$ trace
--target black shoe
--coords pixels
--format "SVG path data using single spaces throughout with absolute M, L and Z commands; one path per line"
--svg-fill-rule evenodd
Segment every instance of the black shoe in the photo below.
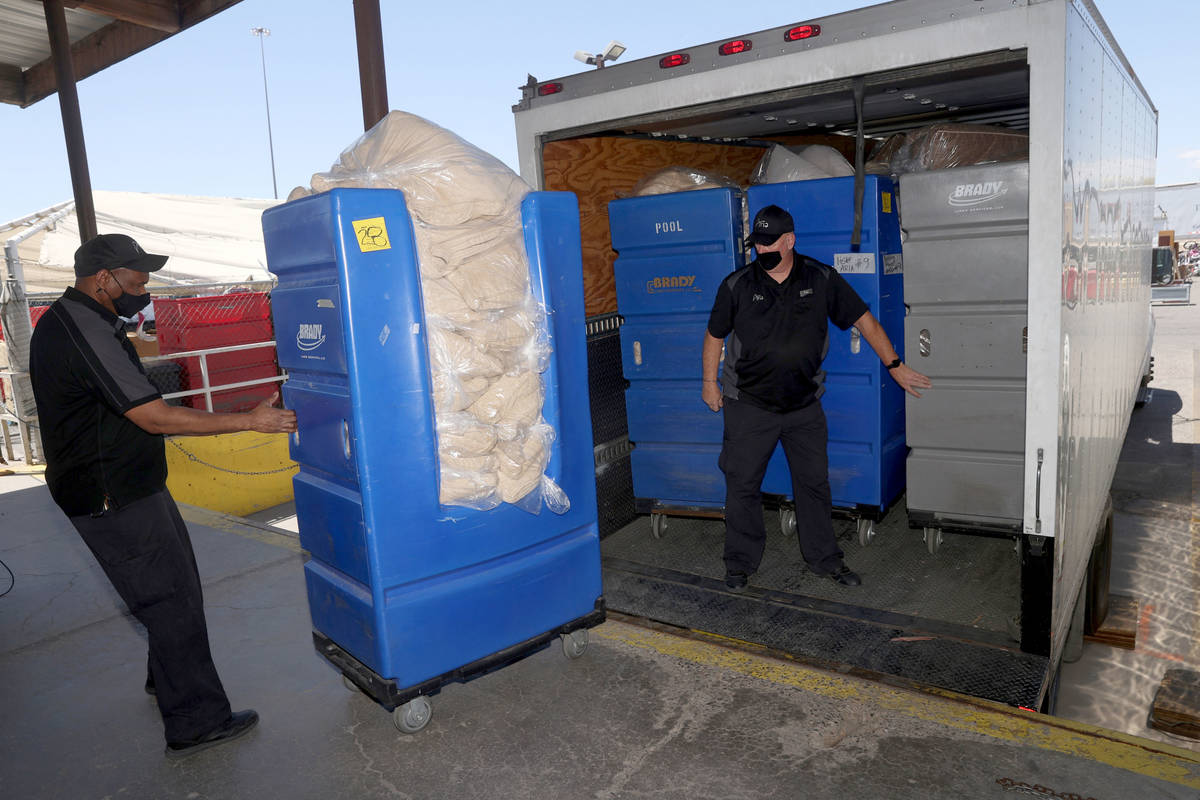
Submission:
M 258 722 L 259 718 L 256 711 L 251 709 L 232 713 L 228 721 L 208 733 L 193 740 L 178 742 L 168 742 L 165 753 L 168 758 L 181 758 L 223 743 L 237 739 L 249 732 Z
M 725 584 L 728 590 L 735 593 L 739 593 L 745 590 L 748 584 L 748 575 L 743 572 L 735 572 L 727 571 L 725 579 Z
M 155 684 L 148 678 L 144 686 L 144 690 L 147 695 L 154 696 L 157 694 Z
M 830 573 L 826 573 L 826 577 L 843 586 L 859 586 L 862 582 L 858 574 L 852 571 L 847 566 L 843 565 Z

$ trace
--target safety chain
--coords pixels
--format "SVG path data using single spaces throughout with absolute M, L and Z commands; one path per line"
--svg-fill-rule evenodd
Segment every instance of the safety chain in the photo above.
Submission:
M 218 471 L 236 475 L 251 476 L 260 476 L 276 474 L 296 469 L 300 466 L 296 464 L 276 469 L 263 471 L 239 471 L 208 463 L 199 458 L 194 454 L 185 449 L 174 439 L 167 439 L 170 443 L 190 460 L 194 462 Z
M 1037 784 L 1032 785 L 1005 777 L 995 781 L 1005 790 L 1037 797 L 1052 798 L 1059 800 L 1097 800 L 1091 796 L 1086 797 L 1070 792 L 1058 792 L 1050 788 Z

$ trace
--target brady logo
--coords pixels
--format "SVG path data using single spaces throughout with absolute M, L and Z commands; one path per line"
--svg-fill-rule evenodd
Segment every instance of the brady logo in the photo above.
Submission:
M 961 207 L 966 206 L 975 206 L 995 200 L 1008 193 L 1008 188 L 1003 181 L 991 181 L 979 183 L 958 185 L 948 197 L 948 201 L 951 206 Z
M 678 220 L 655 222 L 655 233 L 658 234 L 672 232 L 683 232 L 682 222 Z
M 646 289 L 648 293 L 652 293 L 668 291 L 681 291 L 700 292 L 699 287 L 694 286 L 695 275 L 679 275 L 677 276 L 664 276 L 656 277 L 646 282 Z
M 303 351 L 312 351 L 319 347 L 325 342 L 326 338 L 322 330 L 322 324 L 301 323 L 298 327 L 298 332 L 296 338 L 296 343 L 298 348 Z

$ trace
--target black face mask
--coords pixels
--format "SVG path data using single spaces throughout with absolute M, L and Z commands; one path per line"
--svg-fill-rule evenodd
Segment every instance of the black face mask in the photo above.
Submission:
M 779 252 L 768 251 L 758 253 L 757 260 L 764 270 L 770 271 L 779 266 L 782 260 L 782 254 Z
M 149 292 L 139 295 L 130 295 L 113 275 L 113 279 L 122 290 L 122 294 L 112 300 L 117 315 L 130 320 L 150 304 L 152 298 Z

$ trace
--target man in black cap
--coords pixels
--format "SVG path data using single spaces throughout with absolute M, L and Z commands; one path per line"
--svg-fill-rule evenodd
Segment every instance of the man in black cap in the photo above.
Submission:
M 801 553 L 812 571 L 845 586 L 859 586 L 862 580 L 845 565 L 831 522 L 832 499 L 828 477 L 827 424 L 819 399 L 823 391 L 821 365 L 827 349 L 827 322 L 831 320 L 844 330 L 854 325 L 886 365 L 894 380 L 910 394 L 919 398 L 918 389 L 932 386 L 928 378 L 905 365 L 866 304 L 834 268 L 795 252 L 794 222 L 788 211 L 771 204 L 757 213 L 747 245 L 756 247 L 758 259 L 727 277 L 718 289 L 703 345 L 703 401 L 715 412 L 724 408 L 724 438 L 719 464 L 726 477 L 726 586 L 740 592 L 761 563 L 766 537 L 761 504 L 761 484 L 772 452 L 781 440 L 791 473 Z M 728 336 L 722 381 L 718 384 L 718 368 L 723 341 Z
M 163 434 L 214 434 L 251 430 L 268 433 L 296 431 L 295 412 L 272 407 L 277 395 L 246 414 L 218 414 L 166 404 L 145 374 L 120 317 L 132 318 L 151 301 L 146 288 L 150 272 L 161 269 L 168 257 L 146 253 L 131 237 L 106 233 L 84 243 L 75 253 L 76 281 L 39 321 L 31 340 L 30 371 L 47 463 L 46 480 L 52 497 L 71 521 L 134 616 L 146 627 L 149 641 L 147 692 L 155 695 L 164 723 L 168 757 L 187 755 L 244 735 L 258 722 L 254 710 L 232 712 L 210 653 L 200 579 L 186 526 L 165 485 L 167 473 Z

